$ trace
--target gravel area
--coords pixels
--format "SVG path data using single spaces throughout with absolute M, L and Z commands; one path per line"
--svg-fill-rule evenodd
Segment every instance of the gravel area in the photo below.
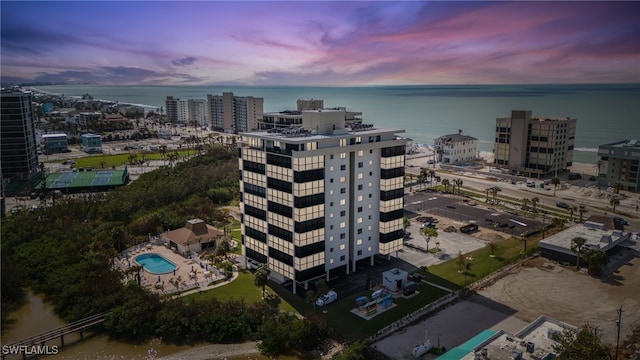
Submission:
M 242 356 L 243 359 L 253 359 L 264 358 L 260 357 L 256 342 L 245 342 L 247 343 L 235 344 L 215 344 L 198 347 L 157 359 L 160 360 L 180 360 L 184 359 L 195 360 L 212 360 L 225 359 L 228 357 Z

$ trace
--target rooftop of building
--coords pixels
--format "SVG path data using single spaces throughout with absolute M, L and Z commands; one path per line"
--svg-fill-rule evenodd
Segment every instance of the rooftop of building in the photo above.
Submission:
M 43 133 L 42 138 L 52 138 L 63 137 L 67 137 L 67 134 L 63 133 L 55 133 L 53 134 L 44 134 Z
M 346 108 L 330 108 L 328 109 L 306 110 L 302 111 L 302 124 L 295 127 L 248 131 L 241 134 L 246 136 L 259 137 L 272 140 L 276 140 L 287 138 L 303 141 L 333 137 L 344 137 L 357 134 L 362 136 L 377 135 L 384 133 L 403 133 L 404 129 L 389 129 L 377 128 L 372 124 L 366 124 L 361 121 L 351 121 L 344 115 L 355 113 L 344 110 Z
M 460 133 L 456 133 L 456 134 L 443 135 L 433 140 L 437 143 L 439 139 L 440 140 L 444 142 L 456 142 L 471 141 L 478 140 L 478 139 L 471 136 L 465 135 Z
M 185 246 L 197 243 L 208 242 L 215 238 L 223 235 L 223 232 L 214 226 L 207 224 L 201 219 L 191 219 L 186 222 L 184 227 L 169 231 L 163 234 L 164 237 L 178 244 Z
M 604 223 L 596 222 L 591 218 L 583 224 L 571 227 L 544 239 L 539 242 L 539 247 L 571 255 L 577 255 L 571 249 L 572 239 L 579 237 L 586 239 L 585 246 L 594 249 L 598 249 L 603 251 L 607 251 L 625 241 L 629 237 L 623 231 L 614 229 L 613 227 L 608 228 Z
M 575 326 L 544 316 L 540 316 L 517 333 L 513 334 L 504 330 L 500 330 L 476 345 L 473 349 L 464 356 L 459 358 L 464 360 L 487 359 L 497 360 L 528 359 L 552 359 L 556 356 L 553 346 L 557 344 L 555 337 L 564 331 L 570 329 L 576 329 Z
M 633 147 L 634 148 L 640 148 L 640 140 L 634 139 L 630 139 L 632 140 L 626 140 L 618 141 L 611 143 L 601 145 L 598 147 L 614 147 L 629 148 Z

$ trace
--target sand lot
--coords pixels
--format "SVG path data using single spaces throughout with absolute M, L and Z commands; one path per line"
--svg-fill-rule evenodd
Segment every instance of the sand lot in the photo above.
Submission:
M 597 327 L 604 341 L 615 345 L 617 310 L 622 305 L 623 313 L 620 343 L 632 333 L 632 329 L 640 327 L 640 258 L 634 257 L 632 252 L 623 251 L 623 255 L 613 256 L 612 262 L 616 270 L 601 278 L 592 277 L 584 271 L 577 272 L 574 267 L 567 268 L 542 258 L 535 258 L 471 297 L 453 305 L 425 320 L 391 335 L 375 344 L 377 349 L 394 359 L 412 359 L 411 349 L 423 340 L 426 330 L 433 345 L 444 345 L 449 349 L 461 344 L 484 329 L 505 330 L 515 333 L 539 316 L 544 315 L 578 326 L 587 323 Z
M 479 291 L 479 295 L 515 310 L 514 317 L 530 322 L 542 314 L 577 326 L 586 323 L 596 326 L 601 332 L 603 341 L 615 344 L 617 331 L 616 327 L 617 311 L 622 305 L 623 312 L 621 332 L 621 343 L 635 328 L 640 327 L 640 259 L 627 252 L 624 256 L 619 255 L 612 260 L 621 265 L 614 272 L 601 278 L 592 277 L 583 271 L 578 272 L 571 268 L 566 268 L 542 258 L 534 260 L 515 273 L 498 280 L 494 285 Z

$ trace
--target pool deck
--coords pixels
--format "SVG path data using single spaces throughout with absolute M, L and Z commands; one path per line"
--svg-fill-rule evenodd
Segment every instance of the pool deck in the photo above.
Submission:
M 218 269 L 202 259 L 192 259 L 186 258 L 166 247 L 161 245 L 143 244 L 128 249 L 125 256 L 121 256 L 116 259 L 116 263 L 122 270 L 126 270 L 135 264 L 134 257 L 144 254 L 157 254 L 165 258 L 177 266 L 176 271 L 163 274 L 153 274 L 145 270 L 140 272 L 141 277 L 140 284 L 156 293 L 163 294 L 169 294 L 182 291 L 181 295 L 184 295 L 195 292 L 203 291 L 229 283 L 237 278 L 238 274 L 237 269 L 234 269 L 232 278 L 228 281 L 221 282 L 215 285 L 209 286 L 209 284 L 217 280 L 225 279 L 225 275 Z

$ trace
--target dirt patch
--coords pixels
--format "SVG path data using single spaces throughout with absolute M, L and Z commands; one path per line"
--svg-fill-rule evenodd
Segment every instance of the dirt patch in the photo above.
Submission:
M 636 311 L 640 303 L 640 266 L 640 259 L 634 258 L 624 263 L 613 274 L 600 278 L 591 277 L 583 271 L 577 271 L 572 267 L 564 267 L 543 258 L 537 258 L 516 269 L 514 273 L 498 280 L 492 285 L 478 292 L 481 296 L 515 310 L 514 316 L 529 322 L 541 315 L 545 315 L 577 326 L 587 323 L 598 327 L 604 341 L 614 344 L 616 339 L 616 326 L 617 310 L 621 305 L 624 311 L 622 321 L 621 340 L 631 336 L 632 332 L 640 326 L 640 312 Z
M 504 236 L 501 235 L 493 232 L 487 232 L 481 231 L 475 234 L 471 235 L 481 240 L 492 242 L 496 242 L 500 241 L 505 240 Z

